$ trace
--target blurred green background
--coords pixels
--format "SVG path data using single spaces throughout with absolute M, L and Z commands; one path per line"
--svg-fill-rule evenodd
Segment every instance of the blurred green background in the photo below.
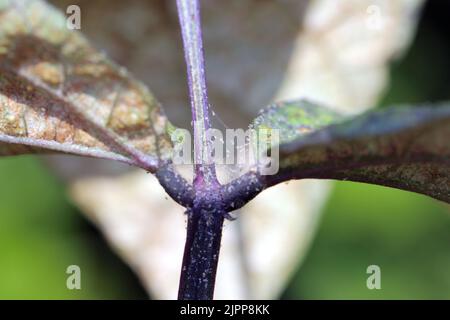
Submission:
M 387 188 L 347 182 L 338 182 L 327 204 L 315 239 L 307 256 L 282 297 L 288 299 L 381 299 L 450 299 L 450 206 L 420 195 Z M 108 247 L 102 237 L 81 215 L 67 198 L 62 184 L 34 157 L 17 157 L 0 160 L 0 299 L 33 298 L 89 299 L 148 298 L 137 279 Z M 393 65 L 391 85 L 379 105 L 446 100 L 450 99 L 450 58 L 449 33 L 445 29 L 450 1 L 431 1 L 427 5 L 414 42 L 404 59 Z M 67 290 L 65 269 L 72 264 L 80 265 L 82 272 L 82 290 Z M 374 264 L 381 267 L 381 290 L 368 290 L 366 286 L 366 267 Z

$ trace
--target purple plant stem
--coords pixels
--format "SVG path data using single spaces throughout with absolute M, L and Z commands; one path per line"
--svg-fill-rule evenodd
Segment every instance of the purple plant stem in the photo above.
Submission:
M 177 6 L 182 34 L 187 72 L 192 115 L 192 122 L 194 134 L 194 154 L 195 172 L 194 185 L 204 186 L 205 185 L 214 185 L 218 184 L 215 171 L 215 167 L 211 159 L 211 142 L 207 140 L 206 134 L 207 130 L 211 128 L 204 63 L 204 58 L 201 27 L 200 10 L 198 0 L 177 0 Z
M 213 299 L 215 284 L 216 273 L 219 257 L 222 233 L 222 226 L 226 212 L 222 208 L 220 196 L 215 190 L 210 192 L 205 192 L 202 197 L 196 197 L 192 208 L 188 208 L 187 212 L 188 218 L 186 243 L 184 252 L 178 297 L 181 300 L 209 300 Z
M 207 138 L 207 130 L 211 128 L 205 74 L 199 2 L 195 0 L 177 0 L 177 5 L 183 41 L 187 70 L 192 116 L 192 121 L 194 133 L 194 193 L 192 205 L 187 208 L 188 221 L 187 228 L 187 234 L 182 265 L 178 298 L 185 300 L 209 300 L 213 298 L 217 266 L 219 257 L 223 221 L 227 213 L 224 208 L 220 193 L 221 187 L 216 177 L 215 166 L 211 159 L 211 142 Z

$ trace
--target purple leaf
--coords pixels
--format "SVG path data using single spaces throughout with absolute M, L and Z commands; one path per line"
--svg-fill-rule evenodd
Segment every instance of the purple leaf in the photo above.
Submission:
M 443 201 L 450 202 L 450 103 L 415 107 L 401 106 L 370 111 L 352 118 L 335 115 L 325 108 L 302 101 L 286 103 L 270 108 L 255 120 L 254 126 L 276 128 L 281 130 L 280 155 L 280 170 L 277 175 L 261 177 L 268 186 L 287 180 L 311 178 L 345 180 L 363 182 L 393 187 L 425 194 Z

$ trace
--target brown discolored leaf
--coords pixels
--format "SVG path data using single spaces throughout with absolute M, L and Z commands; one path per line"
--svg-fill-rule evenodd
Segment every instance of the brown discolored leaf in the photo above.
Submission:
M 267 176 L 269 185 L 290 179 L 313 178 L 346 180 L 364 182 L 388 186 L 425 194 L 443 201 L 450 202 L 450 105 L 446 103 L 432 106 L 412 107 L 402 106 L 370 111 L 350 119 L 340 120 L 327 126 L 322 126 L 332 119 L 329 111 L 315 104 L 313 112 L 310 103 L 302 101 L 270 108 L 254 122 L 260 126 L 283 127 L 282 133 L 291 131 L 292 135 L 282 134 L 280 149 L 280 172 L 275 176 Z M 304 134 L 304 128 L 309 130 L 310 134 Z
M 65 17 L 51 6 L 41 1 L 0 1 L 0 8 L 0 120 L 0 155 L 6 155 L 41 152 L 45 149 L 61 152 L 116 160 L 139 166 L 150 171 L 155 171 L 159 159 L 168 157 L 171 145 L 167 132 L 169 123 L 157 101 L 143 85 L 131 77 L 125 69 L 117 66 L 106 58 L 104 54 L 94 49 L 81 34 L 66 27 Z

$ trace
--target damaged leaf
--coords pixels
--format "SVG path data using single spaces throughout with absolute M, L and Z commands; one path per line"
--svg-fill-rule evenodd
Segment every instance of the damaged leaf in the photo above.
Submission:
M 10 155 L 41 152 L 45 149 L 66 153 L 116 160 L 135 165 L 150 171 L 155 171 L 159 160 L 168 156 L 171 144 L 167 132 L 169 123 L 158 103 L 144 85 L 132 78 L 125 69 L 117 66 L 106 58 L 104 54 L 94 49 L 80 33 L 67 29 L 64 16 L 51 6 L 41 1 L 24 2 L 16 1 L 0 1 L 0 8 L 0 120 L 0 155 Z
M 402 106 L 370 111 L 352 118 L 339 116 L 323 107 L 302 101 L 288 103 L 272 107 L 254 121 L 256 127 L 281 128 L 280 141 L 280 172 L 274 176 L 267 176 L 268 185 L 291 179 L 315 178 L 357 181 L 393 187 L 425 194 L 443 201 L 450 202 L 450 104 L 446 103 L 431 106 L 413 107 Z

